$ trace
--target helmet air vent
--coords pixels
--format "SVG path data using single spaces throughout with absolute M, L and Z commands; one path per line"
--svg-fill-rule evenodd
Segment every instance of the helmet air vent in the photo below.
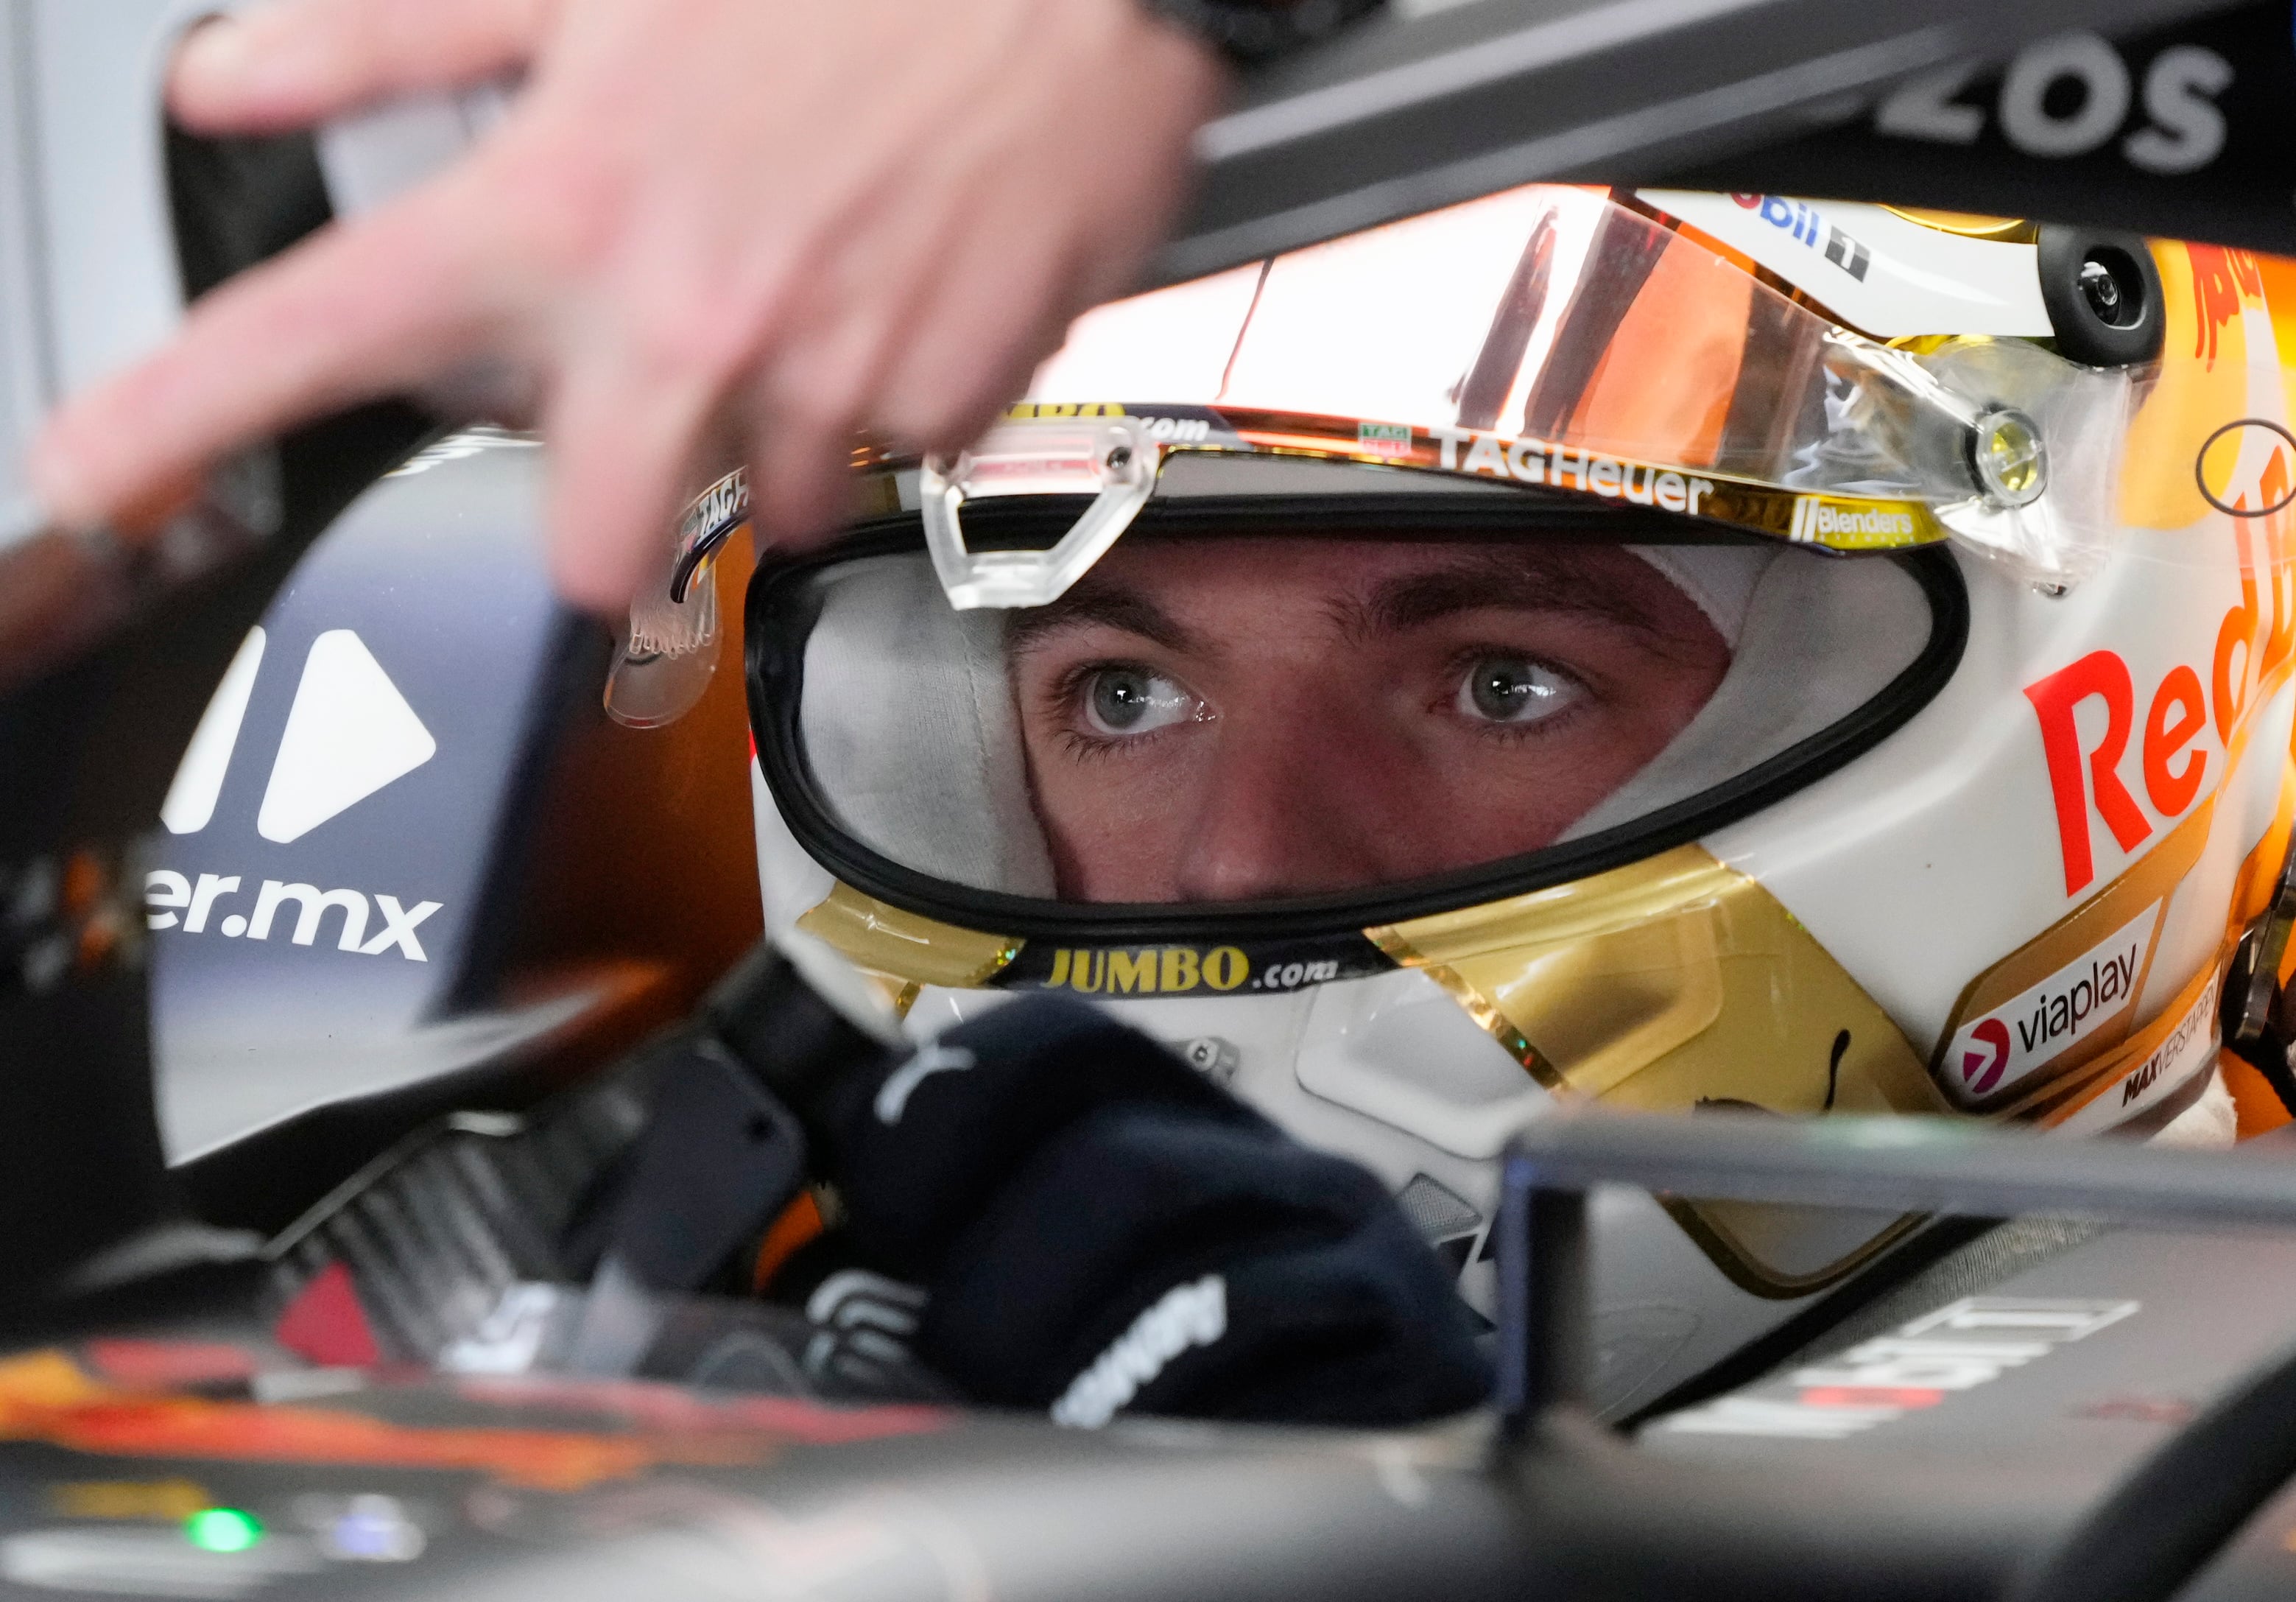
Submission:
M 2047 225 L 2038 230 L 2037 260 L 2043 295 L 2061 353 L 2075 362 L 2097 368 L 2149 364 L 2160 354 L 2165 321 L 2161 283 L 2150 250 L 2142 237 L 2132 234 Z

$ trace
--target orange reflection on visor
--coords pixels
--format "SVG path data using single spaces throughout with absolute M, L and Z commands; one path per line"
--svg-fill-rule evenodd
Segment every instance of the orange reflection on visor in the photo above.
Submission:
M 1609 341 L 1565 433 L 1570 442 L 1610 454 L 1637 455 L 1690 466 L 1715 466 L 1743 367 L 1755 281 L 1732 264 L 1677 237 L 1668 238 L 1643 287 Z

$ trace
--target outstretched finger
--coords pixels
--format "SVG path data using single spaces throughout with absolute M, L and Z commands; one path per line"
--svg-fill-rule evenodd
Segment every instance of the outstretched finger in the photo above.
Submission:
M 176 340 L 155 355 L 75 398 L 50 419 L 28 459 L 32 483 L 50 514 L 64 526 L 94 527 L 255 440 L 273 436 L 306 419 L 410 388 L 469 357 L 488 331 L 483 308 L 471 299 L 472 254 L 480 242 L 461 207 L 433 188 L 354 224 L 329 229 L 277 259 L 228 283 L 198 302 Z
M 750 455 L 754 527 L 761 547 L 798 548 L 824 539 L 846 520 L 851 503 L 853 428 L 849 420 L 761 407 Z
M 271 0 L 267 4 L 204 24 L 187 36 L 172 65 L 168 86 L 170 109 L 184 125 L 204 131 L 255 132 L 305 127 L 393 96 L 482 81 L 521 66 L 534 54 L 556 0 Z
M 627 606 L 641 586 L 666 582 L 681 495 L 722 392 L 718 377 L 668 368 L 626 355 L 592 354 L 567 369 L 546 412 L 545 431 L 553 447 L 549 507 L 550 564 L 556 587 L 568 600 L 596 613 L 611 615 Z
M 852 462 L 860 418 L 889 365 L 927 277 L 902 257 L 931 242 L 894 237 L 905 230 L 879 228 L 845 254 L 806 300 L 791 305 L 786 341 L 767 351 L 750 384 L 752 507 L 756 536 L 762 544 L 794 547 L 816 542 L 842 523 L 850 509 Z M 862 267 L 890 267 L 881 279 Z
M 997 249 L 999 232 L 990 227 L 947 251 L 933 298 L 915 318 L 896 361 L 889 366 L 867 414 L 869 423 L 909 449 L 946 451 L 962 448 L 990 425 L 1000 407 L 1019 397 L 1039 363 L 1056 349 L 1079 306 L 1076 299 L 1077 252 L 1029 234 L 1026 218 L 1013 217 L 1009 235 L 1028 241 L 1020 250 Z

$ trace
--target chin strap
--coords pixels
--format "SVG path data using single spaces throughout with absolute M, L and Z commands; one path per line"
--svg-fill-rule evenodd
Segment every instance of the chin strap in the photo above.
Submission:
M 2296 998 L 2279 981 L 2292 931 L 2296 932 L 2296 836 L 2292 834 L 2280 875 L 2267 909 L 2241 936 L 2224 983 L 2221 1023 L 2224 1046 L 2258 1069 L 2291 1114 L 2296 1114 Z

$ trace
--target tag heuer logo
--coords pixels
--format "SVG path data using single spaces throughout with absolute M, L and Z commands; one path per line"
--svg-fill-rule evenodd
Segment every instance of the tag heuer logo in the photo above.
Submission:
M 1409 457 L 1412 450 L 1412 430 L 1408 425 L 1364 422 L 1358 424 L 1358 454 L 1397 458 Z

